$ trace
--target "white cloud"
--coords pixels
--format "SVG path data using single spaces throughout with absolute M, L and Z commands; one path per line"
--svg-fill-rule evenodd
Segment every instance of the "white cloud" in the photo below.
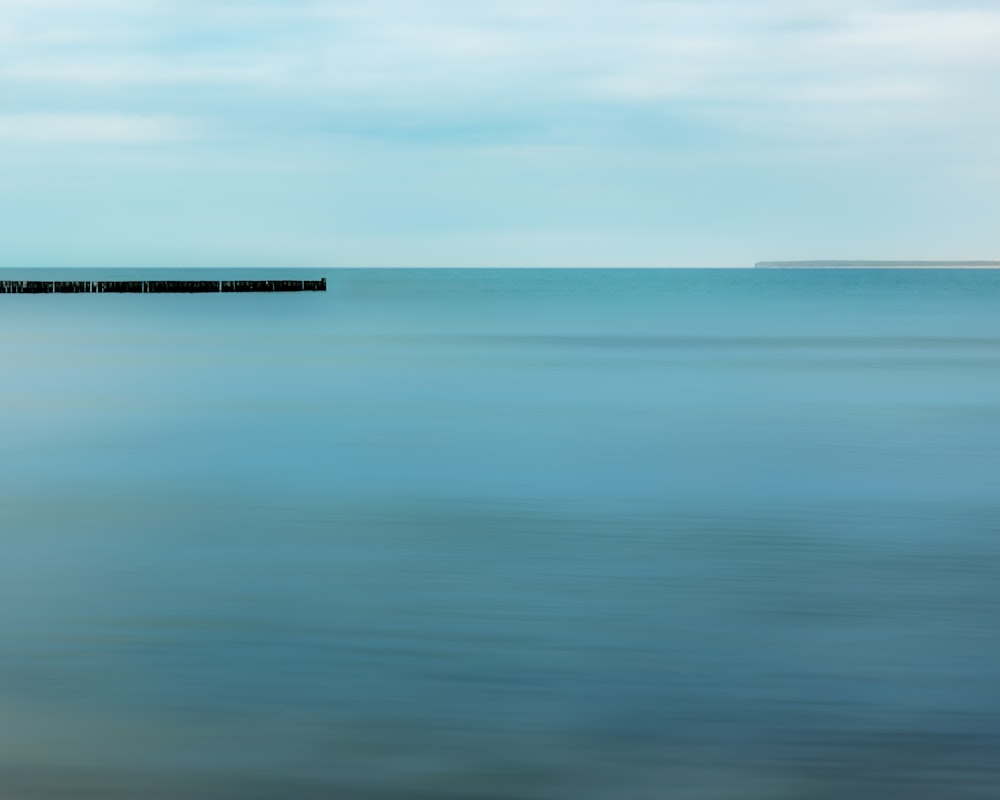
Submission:
M 112 58 L 102 55 L 77 60 L 25 62 L 0 68 L 0 80 L 95 88 L 175 86 L 205 86 L 216 87 L 235 84 L 258 86 L 273 80 L 276 74 L 274 64 L 227 63 L 221 60 L 192 63 L 180 63 L 172 59 L 156 59 L 145 56 L 136 56 Z
M 970 75 L 1000 69 L 1000 11 L 959 2 L 940 6 L 908 0 L 758 0 L 752 3 L 723 0 L 648 2 L 641 0 L 510 0 L 502 4 L 472 4 L 455 0 L 368 0 L 362 3 L 339 0 L 264 0 L 242 3 L 155 0 L 126 4 L 116 0 L 0 0 L 0 12 L 9 11 L 0 33 L 4 46 L 0 82 L 10 85 L 45 83 L 51 88 L 173 86 L 211 91 L 239 86 L 248 92 L 290 92 L 329 100 L 338 93 L 364 93 L 373 106 L 424 95 L 439 105 L 474 97 L 531 100 L 541 98 L 558 103 L 619 101 L 653 103 L 692 98 L 710 103 L 759 101 L 772 108 L 776 94 L 796 99 L 814 94 L 870 96 L 871 82 L 923 84 L 906 102 L 923 102 L 929 91 L 965 84 Z M 791 99 L 784 112 L 794 115 Z
M 87 114 L 55 113 L 24 113 L 20 114 L 0 114 L 0 142 L 7 144 L 87 144 L 148 145 L 190 140 L 196 133 L 195 126 L 188 120 L 166 115 Z

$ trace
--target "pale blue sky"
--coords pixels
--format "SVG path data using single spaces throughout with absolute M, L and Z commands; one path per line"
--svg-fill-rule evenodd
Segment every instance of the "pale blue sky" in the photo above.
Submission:
M 299 266 L 748 266 L 757 260 L 811 258 L 1000 258 L 1000 5 L 968 0 L 546 0 L 475 3 L 468 0 L 0 0 L 0 265 Z

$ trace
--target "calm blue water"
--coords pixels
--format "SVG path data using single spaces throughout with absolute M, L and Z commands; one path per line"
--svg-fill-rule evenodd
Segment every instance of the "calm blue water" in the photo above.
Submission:
M 1000 783 L 1000 273 L 987 271 L 345 271 L 328 271 L 328 294 L 0 296 L 0 796 L 7 800 L 158 799 L 777 800 L 997 798 Z

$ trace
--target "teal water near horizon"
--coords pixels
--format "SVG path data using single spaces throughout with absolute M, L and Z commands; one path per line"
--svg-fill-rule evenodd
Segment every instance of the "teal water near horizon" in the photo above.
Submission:
M 1000 491 L 1000 273 L 982 270 L 295 270 L 291 277 L 327 276 L 328 293 L 244 295 L 12 295 L 0 297 L 0 334 L 5 345 L 0 421 L 0 796 L 10 800 L 304 798 L 523 800 L 835 800 L 968 800 L 1000 796 Z

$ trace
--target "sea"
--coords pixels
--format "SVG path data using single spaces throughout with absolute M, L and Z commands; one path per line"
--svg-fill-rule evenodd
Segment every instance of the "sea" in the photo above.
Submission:
M 0 799 L 14 800 L 968 800 L 1000 797 L 1000 272 L 988 270 L 395 270 L 227 270 L 223 278 L 327 277 L 327 293 L 2 295 L 0 313 Z M 206 271 L 47 271 L 45 276 L 108 279 L 219 276 Z

